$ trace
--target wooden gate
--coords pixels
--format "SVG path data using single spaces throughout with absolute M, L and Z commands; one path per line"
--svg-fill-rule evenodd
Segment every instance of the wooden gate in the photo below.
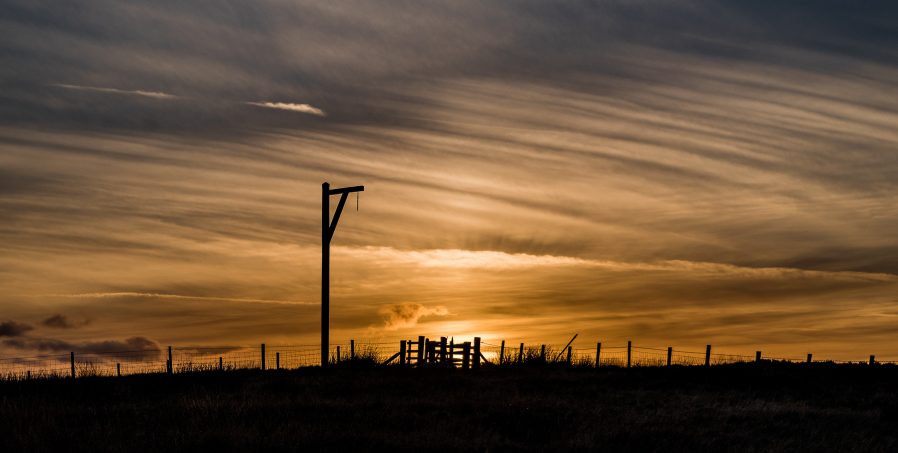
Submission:
M 487 362 L 480 350 L 480 337 L 475 337 L 473 343 L 467 342 L 457 344 L 443 336 L 438 340 L 432 340 L 420 335 L 417 340 L 400 340 L 399 351 L 384 362 L 386 364 L 396 361 L 401 365 L 407 365 L 420 367 L 427 366 L 459 367 L 463 369 L 478 369 L 482 361 Z

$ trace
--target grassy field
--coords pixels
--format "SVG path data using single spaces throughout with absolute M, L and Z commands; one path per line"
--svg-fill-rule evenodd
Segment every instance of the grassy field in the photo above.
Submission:
M 473 373 L 449 369 L 351 368 L 218 372 L 64 380 L 0 381 L 0 451 L 283 451 L 732 451 L 898 451 L 898 367 L 818 364 L 806 365 L 769 363 L 703 367 L 643 368 L 485 368 Z

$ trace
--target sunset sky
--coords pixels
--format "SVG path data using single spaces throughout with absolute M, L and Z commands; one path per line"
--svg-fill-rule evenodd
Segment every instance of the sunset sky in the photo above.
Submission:
M 0 356 L 66 351 L 75 346 L 133 347 L 135 337 L 160 345 L 317 344 L 319 336 L 321 184 L 366 186 L 358 201 L 351 196 L 332 243 L 331 341 L 389 341 L 420 335 L 564 344 L 576 332 L 581 347 L 602 343 L 702 349 L 709 342 L 724 351 L 861 360 L 870 355 L 898 361 L 898 3 L 890 1 L 412 1 L 0 1 Z

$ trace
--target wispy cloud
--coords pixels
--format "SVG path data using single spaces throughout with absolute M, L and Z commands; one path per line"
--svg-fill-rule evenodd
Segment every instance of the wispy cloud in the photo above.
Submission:
M 477 270 L 482 269 L 503 270 L 549 268 L 577 267 L 583 269 L 602 269 L 614 271 L 674 272 L 712 274 L 724 277 L 755 278 L 810 278 L 851 279 L 878 282 L 898 283 L 898 275 L 887 273 L 844 271 L 824 271 L 785 267 L 750 267 L 721 263 L 680 260 L 663 260 L 652 262 L 634 262 L 588 259 L 568 256 L 550 255 L 538 255 L 487 250 L 437 249 L 415 250 L 401 250 L 389 247 L 367 247 L 358 248 L 336 247 L 336 252 L 349 254 L 358 259 L 371 259 L 388 262 L 411 264 L 424 268 Z
M 5 321 L 0 324 L 0 337 L 4 336 L 11 337 L 17 337 L 25 335 L 28 331 L 33 330 L 33 327 L 27 324 L 21 323 L 14 321 Z
M 327 114 L 322 110 L 308 104 L 300 103 L 301 104 L 294 103 L 272 102 L 247 102 L 248 105 L 251 105 L 266 108 L 284 110 L 310 114 L 323 117 Z
M 283 300 L 262 299 L 248 298 L 236 298 L 205 296 L 194 296 L 159 293 L 122 292 L 100 292 L 96 293 L 60 294 L 47 294 L 27 297 L 52 298 L 95 299 L 114 298 L 137 298 L 160 299 L 199 300 L 213 301 L 236 302 L 259 303 L 268 303 L 300 305 L 319 305 L 319 302 L 307 302 Z
M 115 88 L 86 86 L 67 84 L 51 84 L 51 86 L 74 90 L 90 91 L 106 93 L 141 96 L 158 99 L 177 99 L 178 96 L 162 92 L 139 90 L 124 90 Z
M 158 358 L 162 351 L 156 342 L 140 336 L 128 338 L 124 340 L 107 340 L 76 343 L 50 338 L 29 338 L 4 340 L 2 344 L 12 349 L 46 352 L 73 352 L 87 354 L 103 354 L 107 360 L 117 359 L 144 360 Z
M 396 304 L 383 307 L 380 312 L 385 317 L 384 321 L 386 330 L 396 330 L 402 328 L 411 327 L 415 326 L 422 317 L 433 316 L 443 317 L 450 314 L 448 309 L 443 306 L 426 306 L 419 304 L 409 303 L 403 304 Z
M 64 315 L 60 314 L 56 314 L 45 319 L 41 322 L 44 326 L 53 328 L 66 329 L 75 328 L 86 325 L 90 322 L 87 319 L 75 321 Z

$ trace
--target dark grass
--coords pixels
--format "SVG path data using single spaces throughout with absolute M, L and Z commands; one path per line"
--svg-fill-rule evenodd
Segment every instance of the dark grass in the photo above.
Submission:
M 806 365 L 766 363 L 700 367 L 644 368 L 486 367 L 476 372 L 447 369 L 401 369 L 397 367 L 341 366 L 326 370 L 204 372 L 164 375 L 0 382 L 0 451 L 115 451 L 451 451 L 856 451 L 861 452 L 898 451 L 898 367 L 819 364 Z

